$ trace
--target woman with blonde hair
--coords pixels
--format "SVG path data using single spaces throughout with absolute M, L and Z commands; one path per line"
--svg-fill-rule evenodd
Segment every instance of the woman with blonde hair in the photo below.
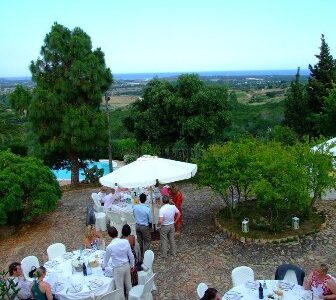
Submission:
M 101 240 L 101 236 L 96 230 L 94 226 L 90 225 L 86 228 L 84 243 L 86 248 L 90 248 L 94 250 L 96 250 L 98 249 L 98 245 L 102 242 Z
M 49 283 L 42 281 L 45 277 L 46 273 L 46 271 L 45 267 L 41 266 L 34 271 L 34 277 L 36 277 L 32 286 L 31 291 L 34 299 L 37 300 L 52 300 L 53 298 L 50 285 Z

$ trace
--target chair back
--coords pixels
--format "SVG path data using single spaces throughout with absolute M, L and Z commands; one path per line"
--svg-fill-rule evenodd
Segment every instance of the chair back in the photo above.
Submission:
M 248 281 L 254 281 L 254 274 L 253 270 L 249 267 L 245 266 L 239 266 L 232 270 L 231 279 L 232 277 L 232 283 L 233 287 L 246 283 Z
M 144 254 L 143 264 L 150 270 L 152 269 L 152 267 L 154 259 L 154 252 L 151 250 L 146 250 Z
M 127 221 L 125 222 L 129 225 L 132 225 L 136 223 L 136 221 L 133 215 L 133 214 L 128 213 L 124 212 L 126 213 L 122 213 L 122 217 Z
M 283 264 L 278 267 L 275 273 L 275 279 L 278 280 L 285 280 L 289 282 L 294 284 L 303 285 L 303 281 L 305 276 L 305 272 L 300 268 L 297 266 L 290 264 Z
M 107 211 L 106 213 L 108 218 L 114 226 L 115 225 L 124 225 L 124 223 L 121 218 L 121 217 L 122 216 L 117 213 L 111 211 Z
M 102 206 L 97 193 L 93 193 L 92 192 L 91 197 L 94 203 L 94 210 L 98 212 L 102 212 L 104 211 L 104 207 Z
M 199 283 L 197 287 L 197 294 L 200 299 L 203 297 L 205 292 L 208 288 L 207 284 L 203 283 Z
M 93 299 L 100 300 L 119 300 L 123 298 L 124 296 L 122 291 L 120 290 L 122 289 L 117 289 L 104 295 L 99 296 L 95 296 L 95 298 Z
M 31 271 L 32 267 L 34 267 L 38 268 L 40 265 L 38 258 L 35 256 L 27 256 L 29 257 L 25 257 L 21 262 L 21 269 L 22 267 L 23 274 L 26 279 L 30 281 L 33 281 L 33 279 L 29 277 L 29 272 Z
M 156 276 L 155 272 L 146 282 L 144 285 L 143 292 L 142 291 L 142 296 L 146 295 L 147 294 L 151 293 L 153 285 L 154 279 L 155 275 Z
M 290 282 L 290 283 L 298 285 L 297 276 L 296 278 L 296 273 L 292 270 L 287 270 L 287 271 L 284 277 L 284 280 Z
M 66 248 L 64 244 L 60 243 L 56 243 L 51 245 L 47 248 L 48 259 L 51 260 L 52 260 L 66 253 Z

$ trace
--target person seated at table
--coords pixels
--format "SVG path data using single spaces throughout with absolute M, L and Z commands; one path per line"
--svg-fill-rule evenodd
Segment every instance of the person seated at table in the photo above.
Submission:
M 141 255 L 139 255 L 140 251 L 139 249 L 137 254 L 136 251 L 136 240 L 134 235 L 131 235 L 131 229 L 129 225 L 127 224 L 125 224 L 122 229 L 122 234 L 121 238 L 123 239 L 127 239 L 129 241 L 133 255 L 134 255 L 135 265 L 134 269 L 131 272 L 131 276 L 132 286 L 134 286 L 138 284 L 138 271 L 137 267 L 138 263 L 138 257 L 141 257 Z
M 98 197 L 102 205 L 104 204 L 104 198 L 106 195 L 107 188 L 105 187 L 101 187 L 100 191 L 98 193 Z
M 17 284 L 16 289 L 18 292 L 17 297 L 19 297 L 19 299 L 24 299 L 29 300 L 27 299 L 32 299 L 31 288 L 31 282 L 28 281 L 24 278 L 23 273 L 21 266 L 21 263 L 17 262 L 14 262 L 10 264 L 8 269 L 9 273 L 9 279 L 13 280 L 14 283 Z
M 218 291 L 214 288 L 208 288 L 205 292 L 203 297 L 199 300 L 221 300 L 221 296 Z
M 303 285 L 304 289 L 309 290 L 313 290 L 313 293 L 323 297 L 321 298 L 324 299 L 336 299 L 336 286 L 335 282 L 332 277 L 328 274 L 327 275 L 328 269 L 328 268 L 326 264 L 320 264 L 320 266 L 315 269 L 316 270 L 311 271 L 309 275 L 305 279 Z
M 106 210 L 110 209 L 115 202 L 119 199 L 119 194 L 117 194 L 115 189 L 113 188 L 111 188 L 109 193 L 103 198 L 104 204 L 104 209 Z
M 98 249 L 98 245 L 100 245 L 102 241 L 101 239 L 101 235 L 98 233 L 93 225 L 89 225 L 87 228 L 85 233 L 84 244 L 86 248 L 90 248 L 94 250 L 96 250 Z
M 51 287 L 49 283 L 43 281 L 46 275 L 46 268 L 42 266 L 39 266 L 34 273 L 34 277 L 36 278 L 33 283 L 31 290 L 34 299 L 37 300 L 52 300 L 53 296 L 51 292 Z

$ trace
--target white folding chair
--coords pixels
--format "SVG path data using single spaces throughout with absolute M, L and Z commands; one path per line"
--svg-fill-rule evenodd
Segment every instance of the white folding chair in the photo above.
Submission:
M 246 283 L 248 281 L 254 281 L 254 274 L 253 270 L 249 267 L 245 266 L 239 266 L 232 270 L 231 279 L 232 277 L 232 283 L 233 287 Z
M 118 231 L 119 234 L 121 234 L 121 232 L 122 228 L 125 223 L 125 219 L 121 217 L 121 215 L 117 213 L 111 211 L 107 211 L 106 213 L 107 215 L 107 219 L 110 221 L 110 225 L 115 227 Z
M 51 260 L 52 260 L 66 253 L 66 248 L 64 244 L 60 243 L 56 243 L 51 245 L 47 248 L 48 259 Z
M 117 289 L 113 291 L 103 295 L 96 295 L 94 299 L 97 300 L 119 300 L 124 299 L 123 291 L 121 289 Z
M 289 269 L 288 271 L 287 269 L 285 276 L 284 275 L 284 280 L 288 282 L 293 284 L 298 285 L 297 277 L 295 272 L 294 271 Z
M 106 217 L 106 213 L 102 212 L 96 212 L 94 213 L 95 217 L 95 226 L 96 230 L 101 231 L 105 231 L 107 230 Z
M 102 206 L 97 193 L 93 193 L 92 192 L 91 197 L 94 203 L 94 210 L 97 212 L 104 212 L 104 207 Z
M 132 287 L 133 288 L 129 291 L 128 300 L 152 300 L 153 298 L 151 291 L 154 280 L 154 278 L 156 274 L 153 274 L 147 281 L 144 285 L 139 285 Z
M 138 272 L 138 282 L 140 285 L 144 285 L 147 281 L 153 274 L 153 270 L 152 268 L 154 260 L 154 252 L 151 250 L 147 250 L 146 252 L 145 250 L 142 266 L 141 266 L 143 270 Z M 152 289 L 154 289 L 156 288 L 153 280 L 153 284 Z
M 34 278 L 30 278 L 29 275 L 30 270 L 31 272 L 32 267 L 34 267 L 38 268 L 40 265 L 38 258 L 35 256 L 27 256 L 29 257 L 25 257 L 21 262 L 21 266 L 23 273 L 24 277 L 29 281 L 34 281 Z
M 204 295 L 205 292 L 208 288 L 207 284 L 203 283 L 199 283 L 197 287 L 197 293 L 199 298 L 201 299 Z

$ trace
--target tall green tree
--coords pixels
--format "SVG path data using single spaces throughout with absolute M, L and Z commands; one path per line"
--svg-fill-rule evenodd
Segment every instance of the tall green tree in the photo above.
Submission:
M 328 96 L 324 98 L 323 116 L 322 121 L 323 119 L 323 131 L 325 136 L 331 136 L 335 137 L 336 135 L 336 84 L 335 87 L 331 90 L 330 91 Z
M 21 85 L 17 85 L 14 91 L 10 94 L 9 95 L 9 101 L 12 108 L 21 116 L 26 117 L 29 106 L 31 102 L 32 96 L 32 92 L 27 88 Z
M 100 48 L 93 50 L 90 37 L 80 28 L 71 30 L 59 24 L 55 23 L 45 38 L 41 51 L 41 56 L 36 61 L 32 61 L 30 68 L 33 80 L 36 84 L 33 97 L 28 110 L 28 117 L 38 144 L 36 151 L 47 163 L 55 167 L 67 167 L 71 169 L 71 184 L 79 184 L 79 169 L 81 161 L 89 159 L 97 159 L 98 148 L 103 147 L 103 143 L 106 138 L 105 123 L 105 118 L 100 110 L 103 94 L 112 83 L 112 73 L 105 65 L 104 54 Z
M 180 75 L 175 86 L 164 80 L 153 79 L 146 87 L 143 99 L 136 101 L 132 106 L 132 113 L 129 117 L 125 119 L 125 124 L 130 131 L 134 133 L 138 141 L 141 143 L 148 141 L 161 147 L 161 155 L 167 149 L 171 152 L 176 142 L 180 145 L 185 144 L 190 151 L 195 144 L 207 144 L 216 139 L 222 132 L 229 122 L 229 113 L 228 94 L 226 88 L 205 86 L 203 82 L 194 74 Z M 190 158 L 191 153 L 189 150 L 188 158 Z
M 320 53 L 317 55 L 315 55 L 318 60 L 317 64 L 313 66 L 309 64 L 310 75 L 307 86 L 308 101 L 308 105 L 310 110 L 309 120 L 311 124 L 311 134 L 316 136 L 322 133 L 323 134 L 322 116 L 322 112 L 324 104 L 324 98 L 329 95 L 329 90 L 333 88 L 333 85 L 336 81 L 336 65 L 335 61 L 330 53 L 329 47 L 325 40 L 323 33 L 321 37 L 321 42 Z
M 308 113 L 308 109 L 307 96 L 305 92 L 305 87 L 300 81 L 300 69 L 298 67 L 294 82 L 292 81 L 284 102 L 284 124 L 293 129 L 297 134 L 301 136 L 307 133 L 307 128 L 308 124 L 307 121 Z

